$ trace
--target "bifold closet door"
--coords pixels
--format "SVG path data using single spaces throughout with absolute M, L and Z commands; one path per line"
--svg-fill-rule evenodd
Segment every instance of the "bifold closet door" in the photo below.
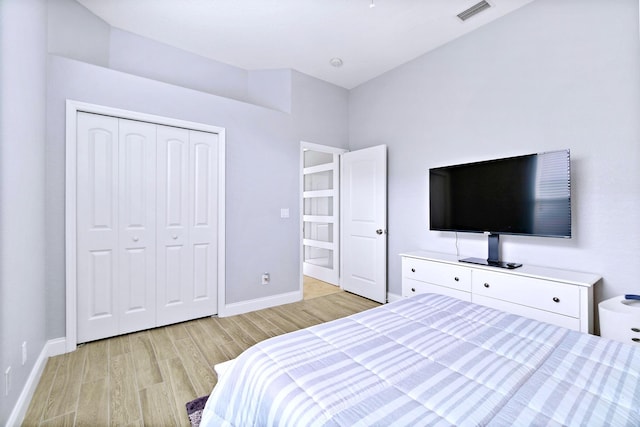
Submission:
M 217 187 L 218 172 L 217 151 L 218 136 L 215 134 L 165 126 L 157 126 L 158 156 L 157 182 L 158 186 L 157 229 L 158 248 L 157 259 L 157 293 L 158 297 L 157 326 L 163 325 L 217 313 L 217 206 L 218 202 Z
M 156 126 L 149 123 L 119 119 L 119 184 L 118 188 L 119 198 L 119 233 L 118 298 L 120 317 L 119 333 L 126 333 L 155 327 L 157 306 L 156 301 L 156 187 L 155 183 L 156 169 Z
M 155 140 L 155 126 L 151 124 L 86 113 L 78 113 L 77 124 L 77 331 L 79 343 L 151 327 L 155 324 L 156 301 L 155 288 L 155 171 L 156 167 Z
M 217 314 L 218 240 L 218 134 L 209 133 L 87 113 L 77 113 L 77 212 L 77 341 L 83 342 L 206 316 Z

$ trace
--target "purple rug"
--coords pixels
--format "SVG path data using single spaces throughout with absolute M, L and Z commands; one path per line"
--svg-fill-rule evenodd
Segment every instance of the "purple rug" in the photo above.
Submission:
M 192 427 L 198 427 L 200 424 L 203 410 L 207 401 L 209 396 L 203 396 L 191 401 L 186 403 L 186 408 L 187 414 L 190 420 Z

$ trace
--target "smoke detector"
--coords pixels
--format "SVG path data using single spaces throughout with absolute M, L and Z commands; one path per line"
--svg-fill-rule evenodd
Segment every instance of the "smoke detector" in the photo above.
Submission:
M 333 57 L 329 62 L 331 66 L 338 68 L 342 66 L 343 65 L 343 61 L 342 59 L 338 57 Z

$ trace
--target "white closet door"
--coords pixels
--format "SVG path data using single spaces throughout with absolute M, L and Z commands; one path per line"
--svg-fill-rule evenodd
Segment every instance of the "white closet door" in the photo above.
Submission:
M 119 277 L 118 296 L 120 325 L 119 333 L 125 333 L 154 327 L 156 319 L 156 144 L 156 126 L 148 123 L 120 119 L 119 124 Z
M 118 271 L 118 119 L 92 114 L 78 113 L 77 122 L 77 313 L 77 338 L 80 343 L 118 334 L 118 321 L 116 287 Z
M 158 126 L 158 234 L 157 278 L 158 306 L 158 325 L 170 324 L 188 319 L 216 314 L 217 308 L 217 135 L 163 126 Z
M 193 260 L 193 280 L 189 287 L 187 294 L 191 306 L 190 313 L 192 317 L 202 317 L 217 313 L 218 246 L 217 248 L 218 234 L 218 135 L 205 132 L 189 131 L 190 162 L 189 195 L 189 222 Z
M 79 112 L 77 116 L 77 185 L 77 342 L 84 342 L 205 316 L 217 313 L 218 248 L 218 135 L 137 121 Z
M 158 141 L 157 180 L 158 189 L 157 208 L 157 241 L 158 245 L 157 262 L 157 319 L 159 325 L 173 323 L 185 318 L 188 314 L 187 285 L 192 279 L 191 257 L 189 253 L 190 239 L 188 223 L 188 184 L 189 130 L 158 125 L 157 134 Z

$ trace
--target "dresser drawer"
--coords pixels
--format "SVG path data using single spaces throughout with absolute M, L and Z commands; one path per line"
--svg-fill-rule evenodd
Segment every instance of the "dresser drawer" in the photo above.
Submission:
M 498 299 L 576 318 L 580 317 L 580 296 L 579 289 L 575 286 L 550 281 L 507 274 L 498 273 L 481 270 L 474 270 L 473 275 L 472 290 L 475 295 Z
M 553 324 L 570 329 L 576 330 L 580 331 L 580 319 L 574 317 L 537 309 L 532 307 L 501 300 L 494 298 L 490 298 L 479 295 L 473 294 L 472 298 L 472 302 L 518 315 L 534 319 L 540 321 Z
M 419 281 L 407 278 L 403 278 L 403 297 L 409 297 L 417 294 L 426 293 L 433 293 L 450 296 L 456 298 L 466 301 L 471 301 L 471 293 L 447 287 Z
M 433 262 L 411 258 L 403 258 L 402 263 L 402 270 L 403 278 L 406 278 L 451 288 L 466 292 L 471 292 L 471 270 L 467 268 L 444 263 Z

